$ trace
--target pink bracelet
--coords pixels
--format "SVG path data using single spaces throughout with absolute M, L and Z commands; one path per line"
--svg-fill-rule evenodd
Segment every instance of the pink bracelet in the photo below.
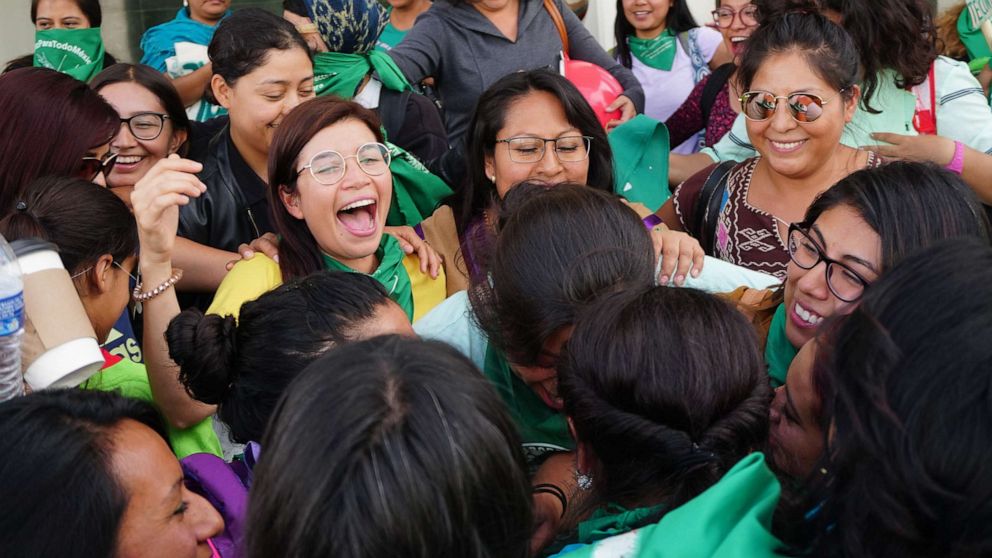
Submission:
M 962 173 L 964 161 L 964 147 L 963 143 L 959 141 L 955 141 L 955 150 L 952 159 L 945 167 L 947 169 L 959 175 Z

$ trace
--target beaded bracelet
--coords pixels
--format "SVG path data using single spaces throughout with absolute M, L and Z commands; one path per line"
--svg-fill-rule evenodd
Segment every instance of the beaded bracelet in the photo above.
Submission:
M 183 270 L 174 268 L 171 277 L 150 291 L 142 292 L 143 283 L 138 283 L 135 287 L 132 293 L 132 299 L 138 303 L 142 303 L 158 296 L 177 283 L 183 277 Z

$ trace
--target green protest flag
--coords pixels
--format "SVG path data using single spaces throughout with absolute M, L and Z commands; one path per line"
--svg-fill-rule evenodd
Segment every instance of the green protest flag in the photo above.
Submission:
M 50 29 L 37 31 L 34 51 L 33 66 L 48 68 L 64 73 L 87 83 L 102 70 L 105 53 L 99 28 L 88 28 L 86 29 Z

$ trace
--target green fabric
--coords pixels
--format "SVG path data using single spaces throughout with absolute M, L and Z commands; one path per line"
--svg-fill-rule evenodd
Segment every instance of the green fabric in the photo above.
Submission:
M 102 370 L 83 383 L 80 388 L 107 392 L 114 391 L 125 397 L 136 399 L 154 404 L 153 398 L 145 366 L 126 358 Z M 210 453 L 222 458 L 221 444 L 212 426 L 212 418 L 208 417 L 192 427 L 185 429 L 177 429 L 167 424 L 167 432 L 172 449 L 179 459 L 195 453 Z
M 964 45 L 968 53 L 969 59 L 986 58 L 992 56 L 992 51 L 981 30 L 980 26 L 973 25 L 969 9 L 963 9 L 957 23 L 957 30 L 961 41 Z
M 660 70 L 667 71 L 671 70 L 677 52 L 677 41 L 675 33 L 669 28 L 653 39 L 641 39 L 634 36 L 628 36 L 628 44 L 632 55 L 649 67 Z
M 578 525 L 578 543 L 589 544 L 610 537 L 629 532 L 646 524 L 659 517 L 663 509 L 661 505 L 630 510 L 616 504 L 611 503 L 604 507 L 596 510 L 589 518 Z
M 788 369 L 798 350 L 788 339 L 786 335 L 786 306 L 784 303 L 779 305 L 773 317 L 770 327 L 765 348 L 765 358 L 769 375 L 773 387 L 779 387 L 785 383 Z
M 348 99 L 354 97 L 362 80 L 374 70 L 385 88 L 396 91 L 413 90 L 402 72 L 389 55 L 380 51 L 372 51 L 362 54 L 346 54 L 335 52 L 317 53 L 314 58 L 314 81 L 316 96 L 333 95 Z
M 409 30 L 405 31 L 401 31 L 393 26 L 391 22 L 388 22 L 381 33 L 377 41 L 376 46 L 377 50 L 385 52 L 398 45 L 405 37 Z
M 414 313 L 414 307 L 411 280 L 403 264 L 403 260 L 406 256 L 396 239 L 388 234 L 382 234 L 382 239 L 375 256 L 379 263 L 377 268 L 369 275 L 384 286 L 390 297 L 395 302 L 404 310 L 408 317 L 412 322 Z M 326 253 L 322 253 L 325 269 L 358 273 L 358 271 L 341 263 Z
M 969 68 L 973 75 L 977 76 L 992 59 L 992 58 L 988 57 L 984 57 L 971 60 L 968 64 Z
M 443 180 L 432 173 L 414 156 L 394 144 L 387 142 L 391 154 L 390 170 L 392 175 L 393 187 L 392 201 L 386 219 L 386 224 L 390 226 L 416 226 L 432 214 L 442 201 L 452 195 L 453 191 Z
M 564 555 L 573 558 L 760 558 L 779 556 L 775 551 L 784 546 L 771 532 L 772 517 L 781 491 L 778 480 L 768 468 L 761 452 L 755 452 L 741 460 L 719 481 L 693 500 L 666 514 L 658 523 L 586 546 Z
M 53 29 L 36 31 L 33 66 L 53 69 L 87 83 L 103 69 L 105 52 L 99 28 L 88 28 L 86 29 Z
M 535 392 L 513 372 L 505 356 L 497 349 L 489 345 L 486 351 L 484 373 L 494 385 L 509 410 L 520 433 L 527 459 L 531 461 L 547 453 L 574 450 L 574 441 L 569 432 L 566 419 L 563 414 L 548 407 Z
M 630 201 L 641 203 L 653 212 L 659 209 L 670 196 L 668 183 L 669 145 L 669 134 L 664 124 L 644 115 L 638 115 L 632 119 L 618 126 L 608 134 L 608 138 L 613 154 L 615 182 L 614 186 L 615 192 Z

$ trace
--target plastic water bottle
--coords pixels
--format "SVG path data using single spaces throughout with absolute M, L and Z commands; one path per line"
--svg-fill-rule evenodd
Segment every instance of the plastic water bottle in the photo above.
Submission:
M 24 315 L 23 284 L 20 269 L 13 251 L 5 239 L 0 235 L 0 401 L 4 401 L 24 394 L 24 386 L 21 368 L 21 338 L 23 333 Z

